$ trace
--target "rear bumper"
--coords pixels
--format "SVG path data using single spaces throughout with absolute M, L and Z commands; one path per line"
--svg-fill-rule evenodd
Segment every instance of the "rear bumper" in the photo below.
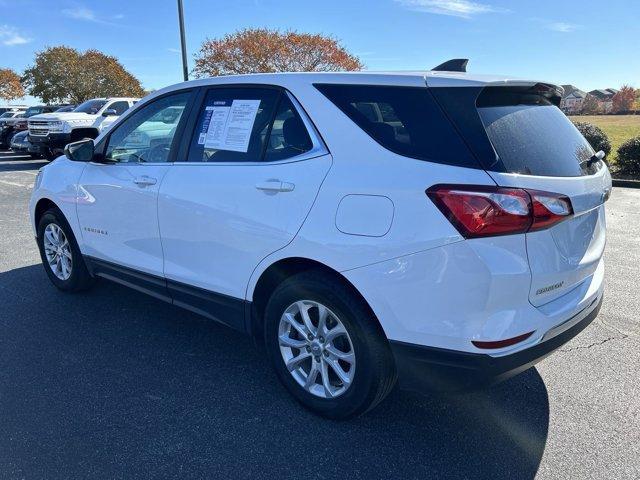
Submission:
M 598 315 L 604 296 L 600 295 L 592 304 L 560 325 L 551 330 L 537 343 L 516 353 L 495 357 L 485 354 L 458 351 L 394 341 L 390 342 L 397 368 L 400 388 L 418 391 L 464 391 L 497 383 L 526 370 L 549 355 L 584 330 Z

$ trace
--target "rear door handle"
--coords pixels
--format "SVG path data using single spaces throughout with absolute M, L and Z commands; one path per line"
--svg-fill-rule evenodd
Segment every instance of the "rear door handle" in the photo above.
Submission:
M 141 175 L 143 176 L 136 177 L 133 181 L 136 185 L 143 186 L 149 186 L 154 185 L 157 183 L 157 179 L 150 177 L 146 175 Z
M 256 188 L 263 191 L 268 192 L 290 192 L 294 190 L 295 186 L 293 183 L 285 182 L 278 180 L 267 180 L 269 181 L 260 182 L 256 184 Z

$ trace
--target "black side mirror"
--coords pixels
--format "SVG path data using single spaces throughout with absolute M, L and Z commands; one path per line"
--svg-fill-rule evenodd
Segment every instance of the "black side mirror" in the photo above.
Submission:
M 68 144 L 65 146 L 64 151 L 65 156 L 70 160 L 80 162 L 89 162 L 93 160 L 94 156 L 94 143 L 92 139 L 87 138 L 79 141 Z
M 102 116 L 105 117 L 112 116 L 116 116 L 118 115 L 116 110 L 114 109 L 107 109 L 103 111 Z

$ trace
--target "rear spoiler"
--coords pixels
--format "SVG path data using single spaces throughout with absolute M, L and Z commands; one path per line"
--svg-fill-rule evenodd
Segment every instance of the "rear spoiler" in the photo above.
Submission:
M 538 82 L 531 85 L 516 85 L 510 84 L 492 85 L 488 85 L 482 89 L 477 99 L 480 102 L 483 94 L 487 94 L 491 97 L 502 94 L 507 94 L 510 92 L 533 95 L 542 96 L 555 105 L 559 107 L 564 90 L 563 88 L 550 84 Z M 481 106 L 478 102 L 476 106 L 480 107 Z

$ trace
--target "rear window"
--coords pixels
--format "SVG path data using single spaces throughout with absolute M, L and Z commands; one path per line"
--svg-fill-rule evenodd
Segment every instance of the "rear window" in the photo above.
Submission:
M 314 85 L 333 103 L 355 123 L 381 145 L 392 152 L 408 157 L 440 163 L 473 168 L 480 168 L 478 163 L 466 146 L 427 88 L 360 85 L 339 85 L 318 84 Z
M 476 105 L 486 133 L 498 156 L 505 172 L 531 175 L 568 177 L 586 175 L 592 173 L 586 166 L 588 160 L 593 156 L 594 152 L 590 145 L 558 107 L 543 96 L 512 88 L 499 88 L 487 87 L 478 97 Z

